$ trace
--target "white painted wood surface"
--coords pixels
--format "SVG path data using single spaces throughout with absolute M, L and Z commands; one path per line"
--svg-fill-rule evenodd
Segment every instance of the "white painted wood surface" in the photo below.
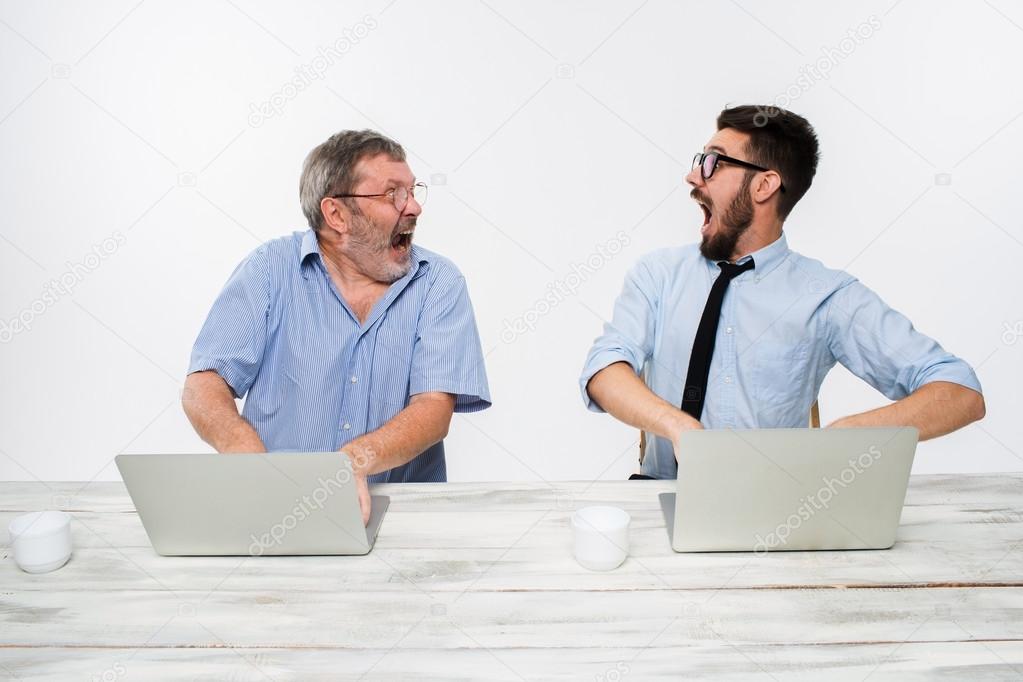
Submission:
M 1023 474 L 913 477 L 895 548 L 886 551 L 749 554 L 676 554 L 670 549 L 656 494 L 673 488 L 670 482 L 489 483 L 385 485 L 375 490 L 392 498 L 376 548 L 366 557 L 166 558 L 154 554 L 125 489 L 118 483 L 0 483 L 0 680 L 106 680 L 565 679 L 598 680 L 692 679 L 907 680 L 924 679 L 1023 680 Z M 75 553 L 67 566 L 51 574 L 29 575 L 16 569 L 7 546 L 6 523 L 20 512 L 59 507 L 72 512 Z M 633 515 L 630 559 L 613 573 L 592 573 L 571 558 L 569 515 L 578 507 L 601 503 L 620 505 Z

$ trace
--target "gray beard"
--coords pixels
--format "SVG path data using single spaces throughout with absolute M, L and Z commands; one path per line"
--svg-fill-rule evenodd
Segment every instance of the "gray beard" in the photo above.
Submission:
M 378 241 L 372 231 L 372 227 L 368 219 L 361 217 L 356 217 L 358 228 L 350 231 L 344 252 L 347 257 L 359 266 L 364 273 L 376 281 L 390 284 L 404 277 L 411 268 L 411 245 L 403 262 L 397 264 L 390 261 L 390 255 L 391 243 L 389 238 L 386 242 Z

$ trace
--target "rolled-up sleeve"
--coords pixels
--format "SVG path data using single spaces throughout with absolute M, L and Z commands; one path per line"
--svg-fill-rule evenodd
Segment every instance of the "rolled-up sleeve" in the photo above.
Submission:
M 637 373 L 642 372 L 645 363 L 652 355 L 655 341 L 657 306 L 657 283 L 645 261 L 641 261 L 628 272 L 621 294 L 615 302 L 612 320 L 604 324 L 603 333 L 596 339 L 587 356 L 579 383 L 584 403 L 590 411 L 603 412 L 602 408 L 588 395 L 587 386 L 591 378 L 602 369 L 617 362 L 628 362 Z
M 265 253 L 258 250 L 251 254 L 237 267 L 216 299 L 196 340 L 192 350 L 188 373 L 212 370 L 224 379 L 237 397 L 242 398 L 247 393 L 259 371 L 265 351 L 271 295 L 269 268 Z
M 476 412 L 490 407 L 491 402 L 481 343 L 465 280 L 460 274 L 437 279 L 427 296 L 420 319 L 411 364 L 409 396 L 429 392 L 444 392 L 456 395 L 455 412 Z
M 902 399 L 928 383 L 939 381 L 953 382 L 981 393 L 981 386 L 973 369 L 963 360 L 945 351 L 937 341 L 917 331 L 905 316 L 889 307 L 878 295 L 858 281 L 853 280 L 833 293 L 829 300 L 827 329 L 830 350 L 838 362 L 893 401 Z

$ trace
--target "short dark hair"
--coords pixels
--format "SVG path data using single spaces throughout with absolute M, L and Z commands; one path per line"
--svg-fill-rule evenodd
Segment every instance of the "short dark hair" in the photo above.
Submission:
M 300 180 L 300 199 L 302 210 L 312 230 L 319 230 L 322 225 L 321 199 L 330 195 L 351 193 L 360 180 L 355 173 L 355 167 L 362 158 L 385 154 L 395 161 L 405 161 L 406 157 L 403 147 L 393 140 L 374 130 L 346 130 L 336 133 L 312 150 L 305 159 Z M 346 198 L 346 205 L 357 211 L 353 201 Z
M 794 113 L 774 106 L 752 105 L 744 105 L 722 110 L 717 119 L 717 129 L 735 129 L 750 136 L 746 151 L 751 162 L 776 171 L 780 174 L 786 191 L 779 194 L 777 208 L 779 217 L 784 220 L 810 187 L 819 161 L 819 146 L 815 131 L 806 119 Z

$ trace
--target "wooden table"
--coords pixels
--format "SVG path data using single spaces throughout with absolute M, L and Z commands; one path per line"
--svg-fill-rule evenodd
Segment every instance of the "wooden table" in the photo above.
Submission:
M 50 507 L 73 512 L 74 555 L 66 567 L 46 575 L 30 575 L 17 570 L 6 546 L 0 550 L 0 679 L 31 680 L 303 680 L 432 678 L 473 680 L 570 679 L 607 681 L 686 678 L 840 680 L 1021 680 L 1023 667 L 1023 474 L 912 477 L 896 546 L 887 551 L 677 555 L 670 549 L 656 494 L 673 488 L 666 481 L 533 483 L 388 484 L 376 490 L 393 498 L 374 552 L 364 557 L 163 558 L 155 554 L 121 483 L 0 483 L 0 521 L 4 529 L 15 514 Z M 632 513 L 631 556 L 614 572 L 594 574 L 572 559 L 568 518 L 574 508 L 601 503 L 620 505 Z

